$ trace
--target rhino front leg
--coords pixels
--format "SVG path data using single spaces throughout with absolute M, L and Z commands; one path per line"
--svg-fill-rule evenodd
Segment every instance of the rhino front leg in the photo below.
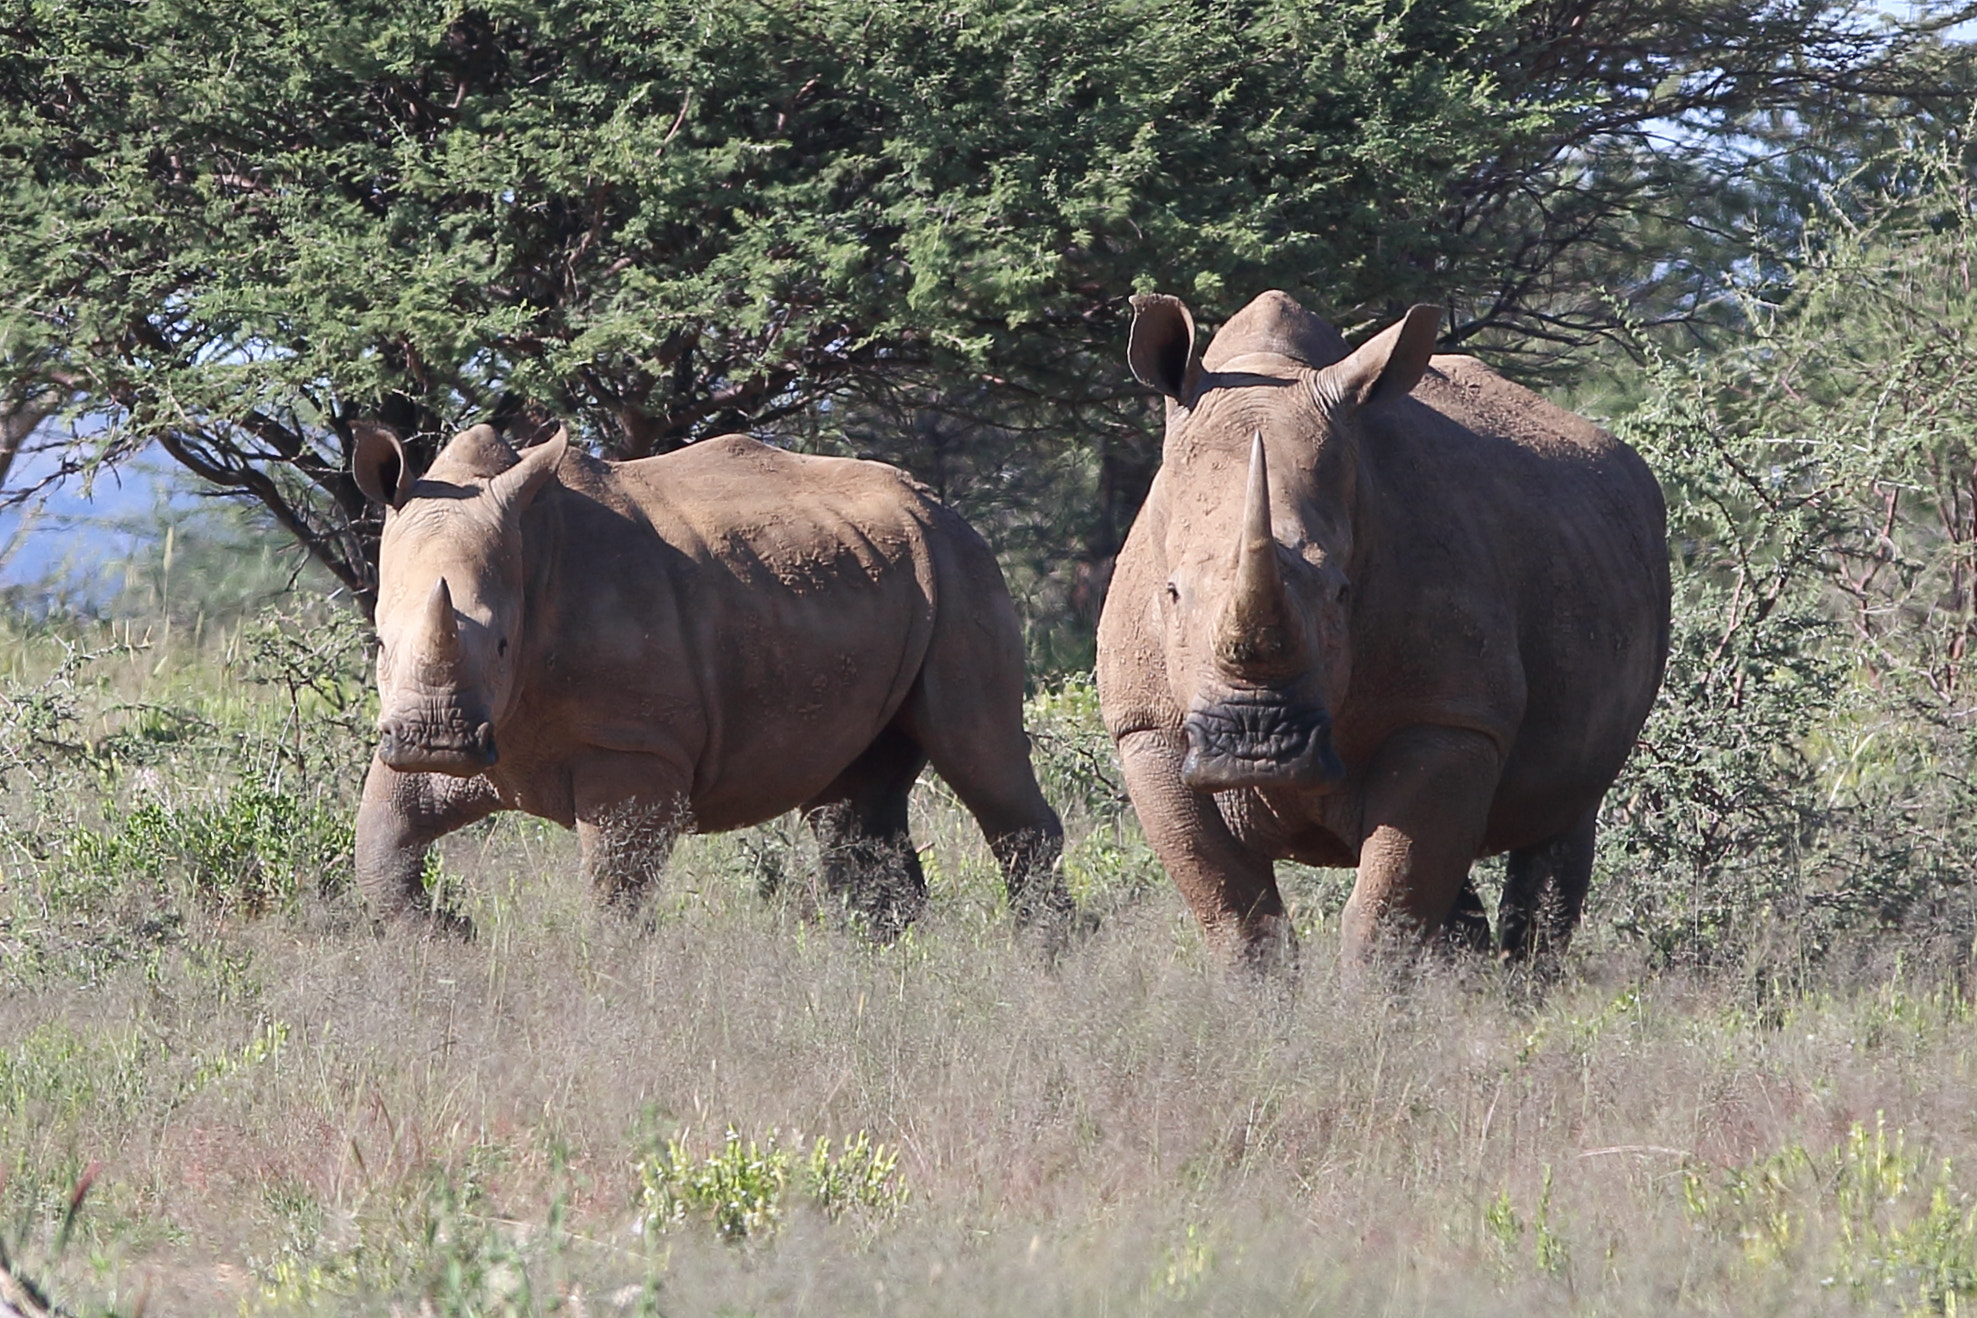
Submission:
M 492 784 L 482 777 L 463 779 L 438 774 L 399 772 L 374 759 L 366 778 L 355 828 L 355 871 L 359 892 L 377 920 L 384 922 L 424 921 L 439 931 L 468 934 L 472 926 L 458 914 L 437 909 L 423 887 L 424 857 L 433 840 L 499 810 L 500 802 Z
M 1400 730 L 1382 746 L 1369 773 L 1365 791 L 1360 858 L 1354 889 L 1343 914 L 1345 954 L 1348 965 L 1363 965 L 1375 959 L 1383 945 L 1420 939 L 1452 926 L 1459 940 L 1481 916 L 1480 902 L 1470 911 L 1469 871 L 1481 842 L 1502 765 L 1496 743 L 1483 734 L 1462 729 L 1416 726 Z
M 1297 954 L 1295 937 L 1278 887 L 1271 858 L 1244 846 L 1232 833 L 1211 795 L 1189 789 L 1180 778 L 1186 743 L 1179 732 L 1145 731 L 1126 735 L 1118 745 L 1127 788 L 1146 835 L 1218 954 L 1243 967 L 1260 972 L 1294 968 Z
M 664 869 L 677 836 L 692 829 L 685 773 L 652 757 L 605 751 L 573 769 L 572 784 L 584 875 L 602 904 L 628 914 L 637 911 Z

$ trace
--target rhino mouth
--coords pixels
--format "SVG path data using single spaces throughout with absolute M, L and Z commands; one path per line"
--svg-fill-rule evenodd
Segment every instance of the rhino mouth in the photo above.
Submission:
M 395 717 L 381 720 L 378 756 L 385 765 L 401 772 L 434 772 L 469 778 L 493 766 L 499 760 L 491 722 L 471 720 L 462 710 L 448 710 L 438 718 Z
M 1343 778 L 1344 770 L 1332 747 L 1330 716 L 1320 708 L 1293 702 L 1280 693 L 1268 690 L 1230 691 L 1212 700 L 1196 700 L 1183 724 L 1189 746 L 1180 773 L 1188 787 L 1204 790 L 1225 790 L 1249 787 L 1329 787 Z

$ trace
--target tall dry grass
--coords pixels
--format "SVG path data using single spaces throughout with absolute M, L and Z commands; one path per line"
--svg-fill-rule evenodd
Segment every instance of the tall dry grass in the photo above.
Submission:
M 742 1313 L 1475 1312 L 1855 1312 L 1927 1300 L 1929 1257 L 1880 1271 L 1838 1191 L 1850 1128 L 1900 1130 L 1914 1164 L 1873 1220 L 1900 1232 L 1928 1220 L 1938 1183 L 1955 1199 L 1940 1253 L 1969 1280 L 1974 1238 L 1954 1170 L 1972 1155 L 1970 1002 L 1937 970 L 1900 967 L 1769 999 L 1735 976 L 1641 975 L 1616 956 L 1582 957 L 1567 982 L 1534 1001 L 1487 974 L 1429 970 L 1397 997 L 1348 990 L 1328 971 L 1321 925 L 1296 994 L 1227 983 L 1165 893 L 1130 905 L 1053 970 L 1037 964 L 976 895 L 948 892 L 907 942 L 884 951 L 751 892 L 716 842 L 690 849 L 647 930 L 595 915 L 573 885 L 570 847 L 527 829 L 450 850 L 484 934 L 473 944 L 376 941 L 333 903 L 244 924 L 212 923 L 85 989 L 54 979 L 0 1004 L 0 1139 L 49 1207 L 81 1165 L 101 1161 L 82 1249 L 56 1260 L 52 1278 L 72 1302 L 162 1313 L 443 1311 Z M 713 1153 L 727 1129 L 790 1146 L 865 1131 L 894 1150 L 911 1198 L 890 1219 L 830 1221 L 798 1210 L 769 1237 L 727 1245 L 700 1222 L 640 1233 L 637 1165 L 668 1135 Z
M 1307 955 L 1297 986 L 1232 983 L 1215 965 L 1109 789 L 1086 692 L 1073 688 L 1033 705 L 1045 776 L 1069 823 L 1068 869 L 1101 927 L 1052 966 L 1012 935 L 980 835 L 936 783 L 922 784 L 914 814 L 934 891 L 926 919 L 897 946 L 871 947 L 815 900 L 809 844 L 789 825 L 687 843 L 642 924 L 599 913 L 579 886 L 570 838 L 514 816 L 449 839 L 441 868 L 481 932 L 474 943 L 373 938 L 333 862 L 317 875 L 269 869 L 271 840 L 245 825 L 262 906 L 233 903 L 218 860 L 138 807 L 164 793 L 183 817 L 233 828 L 236 778 L 272 765 L 284 793 L 325 808 L 355 791 L 355 766 L 255 757 L 293 732 L 293 693 L 204 654 L 108 659 L 110 680 L 74 685 L 79 743 L 152 729 L 132 709 L 205 697 L 208 728 L 65 772 L 87 810 L 18 787 L 8 799 L 0 913 L 0 1231 L 18 1261 L 74 1312 L 461 1314 L 1845 1313 L 1944 1310 L 1977 1292 L 1977 1214 L 1965 1190 L 1977 1151 L 1968 950 L 1912 939 L 1860 944 L 1857 956 L 1794 957 L 1790 931 L 1700 971 L 1669 970 L 1596 917 L 1560 982 L 1543 991 L 1476 964 L 1425 962 L 1388 993 L 1344 986 L 1332 969 L 1339 876 L 1291 876 Z M 700 1161 L 721 1157 L 729 1135 L 803 1159 L 817 1140 L 868 1136 L 891 1153 L 905 1200 L 822 1213 L 792 1173 L 764 1223 L 739 1240 L 719 1234 L 705 1205 L 657 1223 L 642 1196 L 670 1142 Z M 73 1239 L 55 1244 L 74 1186 L 97 1166 Z M 146 869 L 135 846 L 159 837 L 185 854 Z M 58 665 L 20 668 L 16 700 Z M 80 846 L 83 834 L 125 838 L 126 849 Z

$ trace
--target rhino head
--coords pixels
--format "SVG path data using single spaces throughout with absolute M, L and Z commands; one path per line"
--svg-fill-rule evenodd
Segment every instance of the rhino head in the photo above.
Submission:
M 359 423 L 352 472 L 365 495 L 386 508 L 380 551 L 376 624 L 380 645 L 376 670 L 381 699 L 378 756 L 390 769 L 469 777 L 490 768 L 499 758 L 494 734 L 513 706 L 524 619 L 523 512 L 555 472 L 568 447 L 565 432 L 519 456 L 485 424 L 461 433 L 449 443 L 423 479 L 413 481 L 400 438 L 384 427 Z
M 1162 464 L 1153 498 L 1158 555 L 1168 573 L 1157 602 L 1171 694 L 1183 714 L 1187 745 L 1181 778 L 1193 789 L 1211 791 L 1258 787 L 1328 790 L 1345 775 L 1332 738 L 1333 719 L 1351 681 L 1355 575 L 1359 572 L 1361 415 L 1405 397 L 1423 375 L 1434 345 L 1440 313 L 1425 305 L 1350 354 L 1336 332 L 1280 292 L 1258 298 L 1228 323 L 1195 366 L 1193 317 L 1177 298 L 1136 296 L 1128 360 L 1137 378 L 1169 399 Z

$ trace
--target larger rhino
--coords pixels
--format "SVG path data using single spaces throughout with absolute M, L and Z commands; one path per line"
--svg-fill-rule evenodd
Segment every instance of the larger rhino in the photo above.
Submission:
M 522 810 L 578 829 L 584 870 L 607 901 L 635 904 L 680 830 L 728 831 L 801 807 L 822 841 L 826 885 L 849 898 L 880 938 L 896 935 L 924 902 L 924 878 L 907 830 L 908 791 L 929 761 L 980 823 L 1003 870 L 1017 919 L 1061 928 L 1070 906 L 1055 865 L 1062 829 L 1033 778 L 1022 720 L 1023 653 L 1014 612 L 993 555 L 968 525 L 897 470 L 875 463 L 791 454 L 738 435 L 708 440 L 663 457 L 609 464 L 569 448 L 565 435 L 518 453 L 485 425 L 458 434 L 416 482 L 396 434 L 360 426 L 353 473 L 367 497 L 385 505 L 377 609 L 380 736 L 356 823 L 356 873 L 362 893 L 382 916 L 436 918 L 422 886 L 422 857 L 433 839 L 498 810 Z
M 1152 844 L 1211 939 L 1235 959 L 1268 964 L 1295 952 L 1273 861 L 1358 868 L 1342 922 L 1348 960 L 1363 964 L 1384 944 L 1444 933 L 1461 944 L 1488 946 L 1491 931 L 1468 873 L 1477 857 L 1508 852 L 1498 945 L 1508 958 L 1563 948 L 1580 915 L 1591 871 L 1597 807 L 1632 747 L 1660 684 L 1668 646 L 1670 597 L 1663 498 L 1649 468 L 1625 444 L 1463 356 L 1431 356 L 1440 316 L 1423 306 L 1352 353 L 1335 330 L 1279 291 L 1256 299 L 1225 325 L 1196 365 L 1192 314 L 1172 296 L 1136 297 L 1128 360 L 1138 380 L 1167 397 L 1163 462 L 1119 560 L 1098 627 L 1098 679 L 1104 719 L 1119 748 L 1129 793 Z

